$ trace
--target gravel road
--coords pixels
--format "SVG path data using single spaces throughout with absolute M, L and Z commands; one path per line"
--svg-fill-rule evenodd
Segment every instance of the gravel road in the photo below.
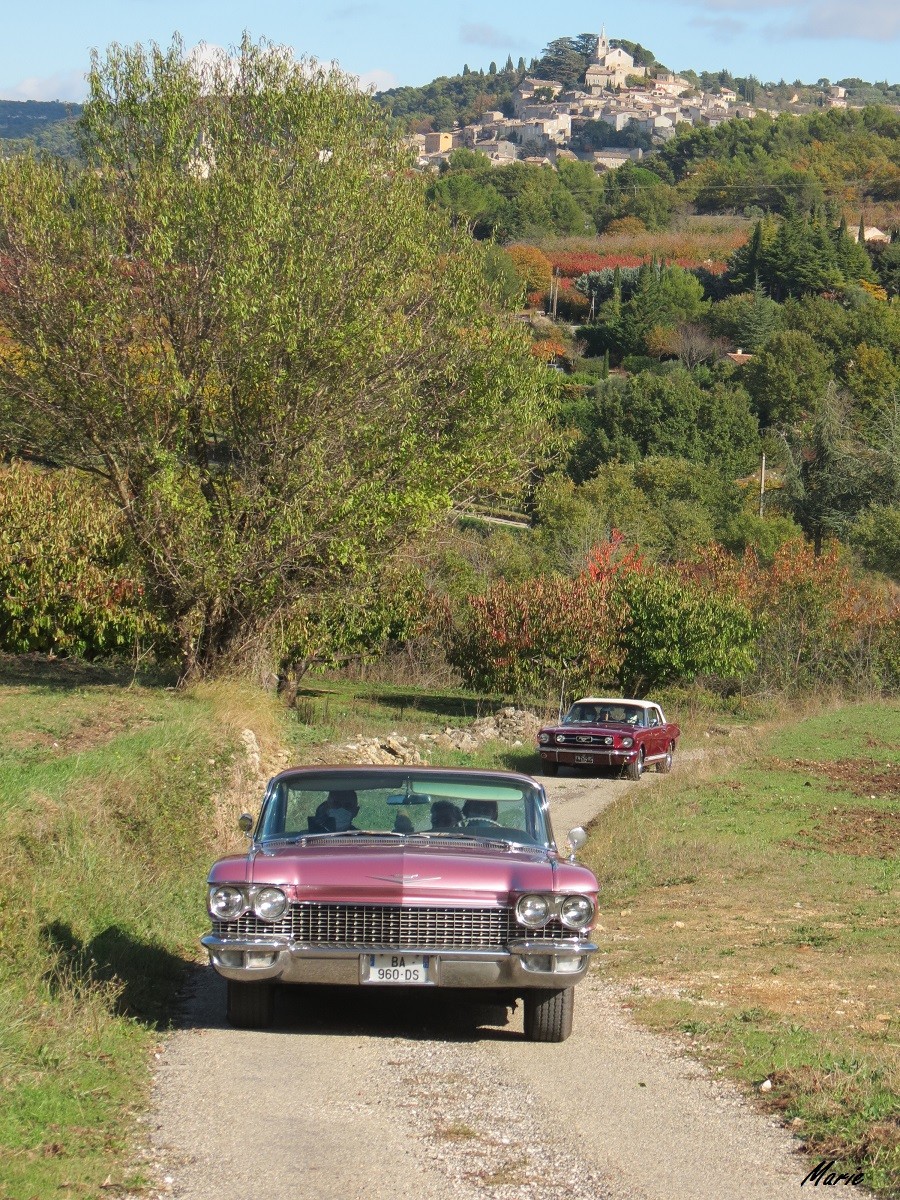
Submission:
M 161 1193 L 190 1200 L 346 1200 L 357 1197 L 433 1200 L 727 1200 L 796 1200 L 807 1160 L 793 1153 L 791 1137 L 664 1039 L 637 1029 L 596 970 L 578 989 L 574 1034 L 562 1045 L 529 1044 L 522 1039 L 520 1010 L 508 1020 L 502 1009 L 457 1009 L 437 992 L 403 999 L 366 994 L 331 991 L 280 993 L 274 1029 L 264 1032 L 234 1031 L 224 1024 L 224 986 L 212 970 L 197 970 L 180 1029 L 160 1048 L 144 1153 Z M 628 787 L 653 787 L 653 776 L 638 784 L 563 775 L 548 782 L 557 834 L 593 818 Z

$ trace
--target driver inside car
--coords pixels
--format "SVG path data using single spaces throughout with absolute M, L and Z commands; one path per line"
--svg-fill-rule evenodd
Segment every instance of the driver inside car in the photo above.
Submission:
M 331 791 L 309 819 L 309 832 L 342 832 L 355 829 L 353 822 L 359 811 L 359 804 L 356 792 L 350 789 L 339 789 Z
M 464 803 L 462 813 L 467 822 L 490 822 L 494 824 L 498 824 L 498 801 L 482 800 L 474 800 L 470 799 Z

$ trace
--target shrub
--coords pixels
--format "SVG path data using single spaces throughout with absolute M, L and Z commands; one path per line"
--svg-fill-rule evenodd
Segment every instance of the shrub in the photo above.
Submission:
M 513 244 L 505 249 L 511 259 L 528 292 L 541 292 L 549 289 L 551 277 L 551 263 L 545 254 L 536 247 L 524 244 Z
M 680 576 L 676 570 L 646 564 L 637 547 L 626 547 L 620 534 L 611 539 L 595 548 L 587 569 L 574 578 L 539 576 L 526 588 L 501 581 L 481 596 L 469 598 L 450 625 L 449 657 L 469 686 L 513 695 L 546 693 L 564 678 L 571 689 L 580 691 L 611 684 L 636 695 L 666 683 L 689 681 L 700 675 L 736 676 L 751 670 L 754 623 L 748 610 L 730 595 L 715 596 Z
M 122 515 L 91 482 L 68 471 L 45 471 L 16 463 L 0 472 L 0 649 L 9 652 L 71 654 L 89 658 L 116 653 L 132 653 L 151 644 L 165 644 L 164 632 L 148 608 L 142 577 L 130 559 L 128 535 Z

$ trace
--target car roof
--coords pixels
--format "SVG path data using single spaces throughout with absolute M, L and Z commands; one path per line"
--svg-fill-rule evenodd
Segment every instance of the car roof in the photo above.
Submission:
M 587 703 L 602 704 L 627 704 L 645 708 L 660 706 L 655 702 L 630 698 L 616 697 L 612 698 L 608 697 L 599 697 L 587 696 L 574 701 L 573 704 Z
M 440 778 L 465 780 L 489 778 L 497 783 L 508 782 L 540 787 L 539 781 L 523 773 L 490 769 L 442 767 L 431 767 L 424 765 L 360 764 L 320 764 L 285 768 L 273 777 L 276 781 L 284 777 L 313 776 L 324 774 L 346 778 L 348 782 L 355 778 L 385 775 L 399 778 Z

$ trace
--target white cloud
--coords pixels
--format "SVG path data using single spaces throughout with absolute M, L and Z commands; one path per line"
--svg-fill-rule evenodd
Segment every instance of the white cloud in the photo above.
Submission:
M 87 98 L 87 87 L 84 70 L 73 70 L 40 77 L 34 76 L 21 80 L 18 84 L 7 87 L 0 86 L 0 99 L 19 101 L 33 100 L 38 101 L 56 100 L 82 102 Z
M 479 23 L 463 24 L 460 31 L 460 38 L 464 43 L 502 49 L 508 48 L 511 44 L 515 44 L 515 39 L 510 35 L 490 24 Z
M 771 32 L 799 38 L 833 38 L 889 41 L 900 37 L 900 7 L 895 0 L 856 0 L 851 11 L 844 0 L 702 0 L 698 7 L 709 11 L 751 17 L 763 10 L 780 12 L 784 18 Z
M 395 88 L 398 84 L 397 77 L 389 71 L 377 68 L 359 74 L 359 86 L 363 91 L 373 86 L 376 91 L 383 91 Z

